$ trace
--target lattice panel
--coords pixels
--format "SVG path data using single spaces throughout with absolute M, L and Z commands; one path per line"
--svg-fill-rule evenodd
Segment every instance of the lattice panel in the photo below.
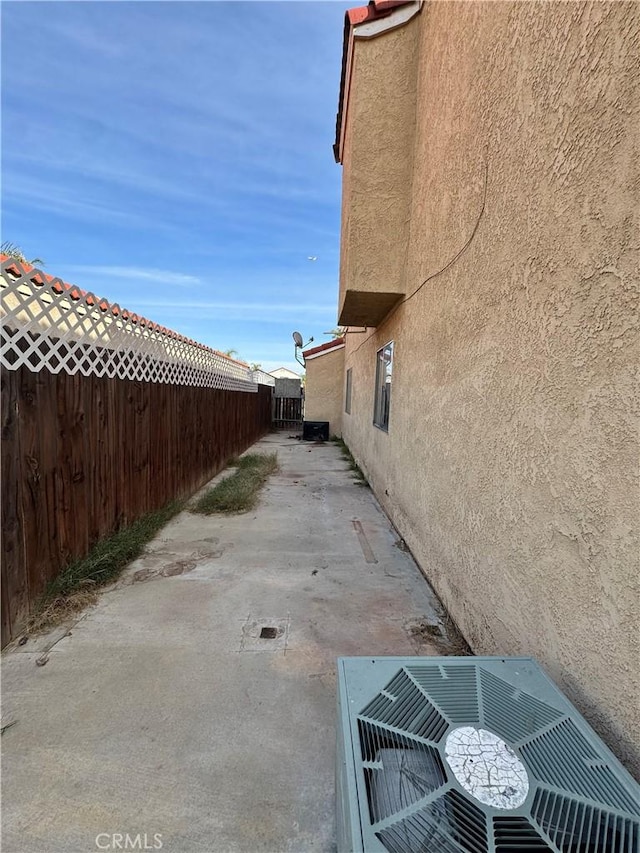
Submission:
M 252 375 L 253 381 L 259 384 L 266 385 L 271 387 L 275 387 L 275 378 L 266 372 L 260 369 L 252 371 Z
M 6 368 L 17 371 L 23 365 L 35 373 L 45 369 L 53 373 L 63 372 L 106 377 L 253 392 L 259 389 L 248 367 L 192 340 L 86 292 L 13 259 L 3 259 L 0 285 L 2 290 L 0 363 Z

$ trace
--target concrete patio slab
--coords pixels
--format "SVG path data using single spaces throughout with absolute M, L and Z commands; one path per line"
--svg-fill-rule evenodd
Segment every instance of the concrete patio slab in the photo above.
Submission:
M 460 639 L 448 633 L 436 598 L 369 490 L 356 485 L 335 444 L 312 445 L 271 434 L 251 450 L 278 453 L 280 471 L 269 480 L 256 511 L 236 516 L 200 516 L 185 512 L 172 521 L 112 588 L 70 629 L 11 648 L 3 654 L 3 723 L 15 721 L 2 737 L 2 828 L 4 853 L 84 853 L 125 848 L 126 841 L 174 853 L 332 851 L 334 845 L 335 660 L 338 655 L 459 654 Z M 44 653 L 49 654 L 45 665 L 35 666 Z

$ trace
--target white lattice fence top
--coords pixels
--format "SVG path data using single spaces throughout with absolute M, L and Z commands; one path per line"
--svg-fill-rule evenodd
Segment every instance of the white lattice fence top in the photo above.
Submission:
M 275 378 L 266 372 L 260 369 L 252 370 L 253 381 L 257 383 L 273 387 L 275 386 Z
M 15 371 L 23 365 L 35 373 L 45 368 L 52 373 L 65 372 L 125 379 L 256 392 L 258 387 L 248 366 L 94 295 L 83 291 L 28 265 L 2 256 L 1 344 L 0 361 L 3 367 Z

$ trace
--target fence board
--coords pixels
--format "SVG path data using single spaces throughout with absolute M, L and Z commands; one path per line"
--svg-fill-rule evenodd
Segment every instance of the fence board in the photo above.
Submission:
M 56 431 L 58 446 L 57 471 L 55 492 L 56 524 L 58 535 L 58 556 L 57 565 L 65 565 L 72 557 L 74 538 L 72 530 L 71 497 L 71 478 L 69 474 L 65 451 L 67 440 L 66 428 L 67 416 L 65 397 L 65 380 L 55 382 L 55 388 L 56 406 L 53 420 L 50 426 Z M 57 381 L 59 376 L 54 377 Z
M 72 532 L 72 556 L 87 553 L 89 546 L 89 533 L 88 514 L 91 510 L 90 466 L 85 441 L 84 406 L 83 391 L 85 379 L 82 375 L 76 374 L 67 378 L 66 374 L 58 374 L 62 381 L 65 424 L 65 443 L 63 454 L 70 497 L 70 528 Z M 37 376 L 47 377 L 47 372 L 42 372 Z
M 93 465 L 92 476 L 96 485 L 93 491 L 93 523 L 90 530 L 90 538 L 93 543 L 104 537 L 113 528 L 113 520 L 109 505 L 110 501 L 109 494 L 113 486 L 109 475 L 112 467 L 108 425 L 108 381 L 103 379 L 90 384 L 91 397 L 86 402 L 88 450 L 92 457 Z
M 45 535 L 47 516 L 42 484 L 41 463 L 39 454 L 37 393 L 38 389 L 38 375 L 25 371 L 20 376 L 18 407 L 23 489 L 21 513 L 26 581 L 30 599 L 44 586 L 44 579 L 41 575 L 41 544 Z
M 12 634 L 12 622 L 20 622 L 27 615 L 29 599 L 24 559 L 24 544 L 20 513 L 22 506 L 22 490 L 23 484 L 18 417 L 18 399 L 19 377 L 16 372 L 2 373 L 1 382 L 2 410 L 2 429 L 1 460 L 2 478 L 1 483 L 2 547 L 3 559 L 1 592 L 2 598 L 2 645 L 4 646 Z
M 37 448 L 40 470 L 40 483 L 43 514 L 39 540 L 36 551 L 37 555 L 38 586 L 45 584 L 51 579 L 59 559 L 58 529 L 54 513 L 58 454 L 58 439 L 57 430 L 51 427 L 55 422 L 55 413 L 57 409 L 56 383 L 50 381 L 49 377 L 38 374 L 36 409 L 34 413 L 37 419 Z
M 33 373 L 24 366 L 15 371 L 2 370 L 2 526 L 2 645 L 22 627 L 30 607 L 47 585 L 71 561 L 85 555 L 96 540 L 177 497 L 188 496 L 219 472 L 229 457 L 243 451 L 269 429 L 271 420 L 271 388 L 261 385 L 257 393 L 65 374 Z

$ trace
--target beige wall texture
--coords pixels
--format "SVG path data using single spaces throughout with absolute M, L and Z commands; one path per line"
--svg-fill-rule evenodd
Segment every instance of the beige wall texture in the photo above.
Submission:
M 345 347 L 327 352 L 306 361 L 305 404 L 304 420 L 317 421 L 329 421 L 329 435 L 342 436 L 342 415 L 344 407 L 344 391 L 342 378 L 344 371 L 344 359 Z
M 634 374 L 638 361 L 638 129 L 640 125 L 638 66 L 640 5 L 633 3 L 484 3 L 432 2 L 407 26 L 416 38 L 416 103 L 406 247 L 400 265 L 404 281 L 393 285 L 410 297 L 375 329 L 348 335 L 344 368 L 353 368 L 352 415 L 343 414 L 343 436 L 378 496 L 476 653 L 535 655 L 632 773 L 640 774 L 640 622 L 638 389 Z M 391 45 L 398 32 L 357 43 L 352 90 L 360 107 L 349 114 L 344 153 L 343 290 L 377 239 L 378 221 L 353 229 L 352 199 L 387 167 L 384 150 L 365 157 L 357 141 L 368 133 L 369 116 L 386 112 L 387 72 L 397 60 Z M 372 426 L 376 349 L 395 340 L 390 426 L 388 434 Z
M 351 161 L 360 164 L 356 180 L 352 181 L 349 169 L 344 169 L 341 232 L 341 258 L 339 324 L 364 325 L 370 316 L 380 317 L 404 294 L 407 245 L 409 234 L 413 148 L 416 116 L 415 104 L 418 61 L 418 30 L 409 25 L 369 41 L 358 43 L 353 58 L 354 69 L 346 119 L 345 144 L 349 148 Z M 370 100 L 373 92 L 377 102 Z

